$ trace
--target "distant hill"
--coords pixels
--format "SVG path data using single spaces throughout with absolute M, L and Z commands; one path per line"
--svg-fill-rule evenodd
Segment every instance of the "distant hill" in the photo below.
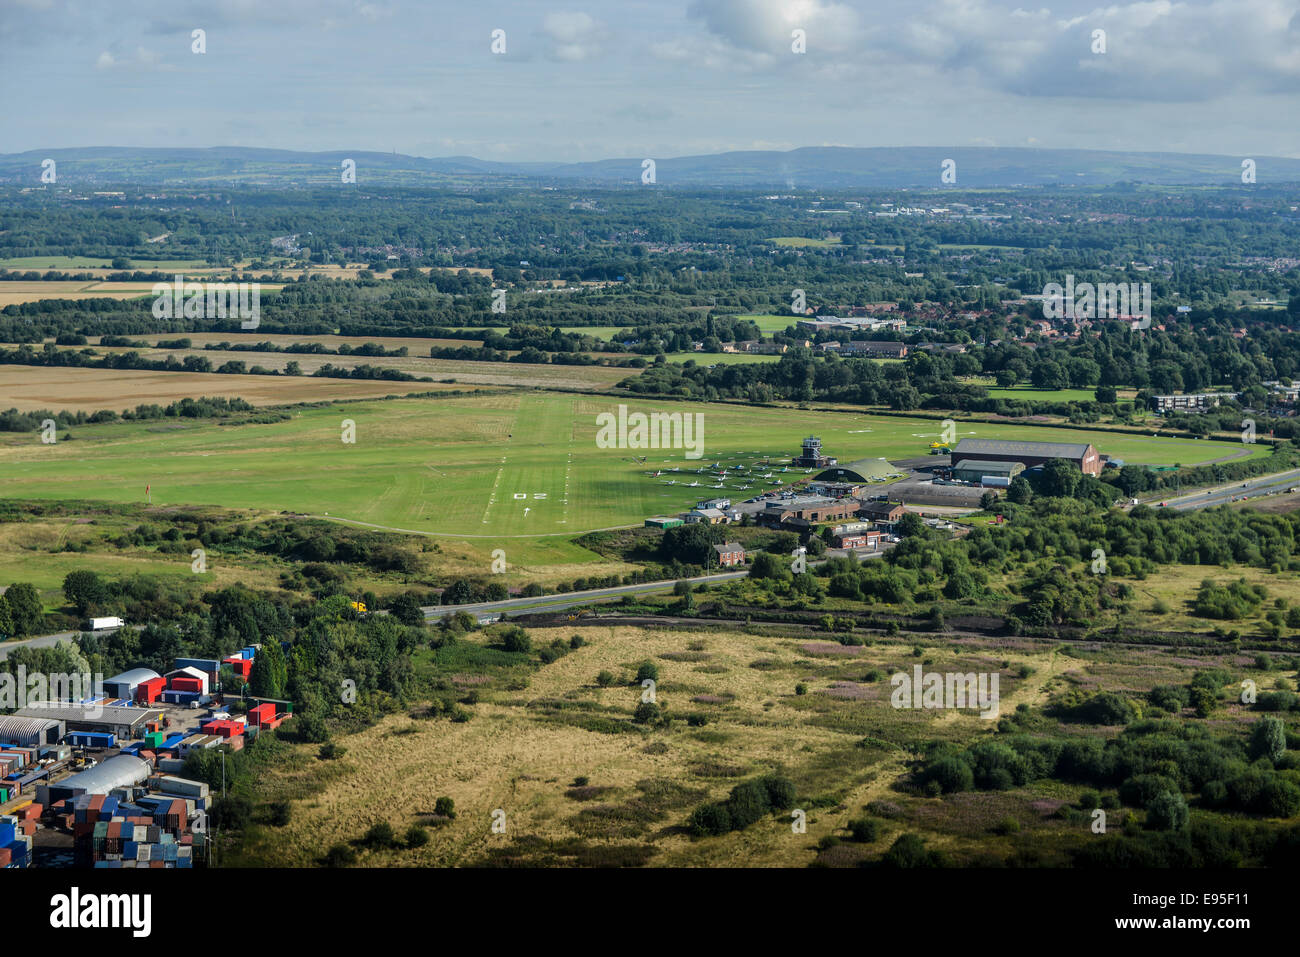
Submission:
M 1066 184 L 1096 186 L 1133 182 L 1167 185 L 1240 185 L 1242 156 L 1001 148 L 875 148 L 811 147 L 786 151 L 739 151 L 711 155 L 656 159 L 656 183 L 665 187 L 844 188 L 927 188 L 940 186 L 940 168 L 945 158 L 955 160 L 958 189 Z M 393 153 L 338 151 L 316 153 L 235 147 L 200 149 L 157 149 L 122 147 L 96 147 L 0 154 L 0 184 L 39 185 L 42 159 L 55 159 L 59 183 L 67 185 L 264 185 L 282 187 L 339 185 L 341 164 L 346 157 L 355 161 L 358 185 L 424 186 L 477 185 L 639 186 L 643 157 L 575 163 L 507 163 L 464 157 L 423 158 Z M 1260 185 L 1300 181 L 1300 160 L 1254 156 Z

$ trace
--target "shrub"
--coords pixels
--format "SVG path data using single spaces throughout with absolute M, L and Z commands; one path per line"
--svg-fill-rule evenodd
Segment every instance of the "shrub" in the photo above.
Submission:
M 689 826 L 692 832 L 699 836 L 716 836 L 729 832 L 732 828 L 732 820 L 728 808 L 721 804 L 706 804 L 696 808 L 691 817 Z
M 801 696 L 806 695 L 807 691 L 807 686 L 803 683 L 797 683 L 794 690 L 797 696 Z
M 429 840 L 427 830 L 422 826 L 418 824 L 413 824 L 406 830 L 404 839 L 406 846 L 413 849 L 426 845 Z
M 438 797 L 435 803 L 434 814 L 438 816 L 453 819 L 456 817 L 456 813 L 454 801 L 451 797 L 446 796 Z
M 362 844 L 373 849 L 382 849 L 396 846 L 397 840 L 391 824 L 383 820 L 371 826 L 361 840 Z
M 272 802 L 269 806 L 269 820 L 273 827 L 282 827 L 288 825 L 291 817 L 291 804 L 287 801 Z
M 1266 758 L 1275 765 L 1286 751 L 1285 728 L 1281 720 L 1271 715 L 1266 715 L 1258 720 L 1253 726 L 1249 742 L 1249 753 L 1253 759 Z
M 320 758 L 324 760 L 332 760 L 342 758 L 346 753 L 346 748 L 339 745 L 333 742 L 327 742 L 320 747 L 318 754 Z
M 633 719 L 635 723 L 640 724 L 652 725 L 659 723 L 662 719 L 662 712 L 660 706 L 654 702 L 642 702 L 635 710 Z
M 1164 791 L 1154 797 L 1147 808 L 1146 827 L 1158 830 L 1177 830 L 1186 826 L 1189 816 L 1188 808 L 1181 793 Z
M 860 843 L 874 843 L 881 835 L 883 828 L 881 823 L 871 818 L 858 818 L 850 821 L 847 826 L 853 841 Z
M 640 684 L 647 680 L 658 681 L 659 677 L 657 666 L 653 662 L 647 661 L 639 665 L 636 675 L 635 683 Z
M 906 833 L 899 836 L 880 861 L 883 866 L 897 868 L 924 868 L 941 866 L 942 858 L 937 853 L 926 851 L 924 840 L 915 834 Z
M 616 680 L 616 676 L 611 672 L 607 670 L 601 670 L 596 677 L 596 682 L 599 687 L 608 687 L 614 684 Z
M 356 859 L 356 853 L 351 847 L 341 843 L 337 843 L 330 847 L 325 856 L 325 864 L 329 867 L 343 867 L 353 864 Z
M 517 626 L 512 626 L 505 629 L 500 636 L 500 641 L 502 649 L 508 652 L 521 653 L 529 653 L 532 649 L 531 639 L 525 630 Z

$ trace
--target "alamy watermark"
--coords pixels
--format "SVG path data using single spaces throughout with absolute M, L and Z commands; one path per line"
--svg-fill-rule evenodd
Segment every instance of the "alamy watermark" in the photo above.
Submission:
M 602 449 L 685 449 L 685 459 L 700 459 L 704 455 L 703 413 L 628 412 L 627 405 L 619 404 L 617 414 L 607 411 L 596 416 L 597 429 L 596 446 Z
M 1073 274 L 1067 274 L 1065 285 L 1050 282 L 1042 288 L 1043 316 L 1048 319 L 1085 319 L 1102 318 L 1109 319 L 1126 318 L 1132 320 L 1132 329 L 1145 329 L 1150 327 L 1151 315 L 1151 283 L 1076 283 Z
M 237 318 L 241 320 L 241 328 L 248 330 L 257 329 L 260 323 L 260 282 L 241 283 L 186 282 L 183 276 L 178 274 L 171 285 L 164 282 L 155 283 L 151 290 L 155 298 L 152 308 L 152 315 L 158 319 L 188 318 L 193 319 Z
M 932 709 L 937 710 L 974 708 L 979 710 L 981 719 L 992 719 L 999 716 L 999 687 L 1000 675 L 996 673 L 952 673 L 924 672 L 920 665 L 915 665 L 910 676 L 905 670 L 892 675 L 891 682 L 895 689 L 891 697 L 891 705 L 897 709 Z
M 102 717 L 103 673 L 28 673 L 25 665 L 19 664 L 14 673 L 0 671 L 0 710 L 52 707 L 69 702 L 86 702 L 85 716 L 92 718 Z

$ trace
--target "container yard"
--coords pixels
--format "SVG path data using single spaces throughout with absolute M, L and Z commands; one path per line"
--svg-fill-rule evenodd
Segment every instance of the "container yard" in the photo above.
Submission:
M 258 648 L 250 646 L 224 659 L 177 658 L 173 670 L 164 676 L 145 668 L 130 669 L 104 682 L 106 696 L 78 702 L 54 702 L 39 709 L 0 717 L 0 867 L 29 867 L 45 853 L 45 862 L 97 868 L 189 868 L 206 863 L 206 815 L 211 798 L 208 783 L 185 777 L 186 757 L 200 749 L 242 750 L 256 733 L 277 727 L 292 715 L 292 703 L 262 699 L 222 699 L 221 674 L 246 680 Z

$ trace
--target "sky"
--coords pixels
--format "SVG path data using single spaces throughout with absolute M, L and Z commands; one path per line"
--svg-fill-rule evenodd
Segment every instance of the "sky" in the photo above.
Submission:
M 495 161 L 573 161 L 815 146 L 977 146 L 1156 151 L 1300 158 L 1300 0 L 1159 0 L 1105 5 L 1071 0 L 869 0 L 166 0 L 0 0 L 0 153 L 93 146 L 266 147 L 299 150 L 380 150 L 429 157 L 467 155 Z M 504 31 L 504 53 L 493 53 L 493 31 Z M 194 30 L 202 30 L 206 53 L 194 52 Z M 795 52 L 794 31 L 802 31 L 805 52 Z

